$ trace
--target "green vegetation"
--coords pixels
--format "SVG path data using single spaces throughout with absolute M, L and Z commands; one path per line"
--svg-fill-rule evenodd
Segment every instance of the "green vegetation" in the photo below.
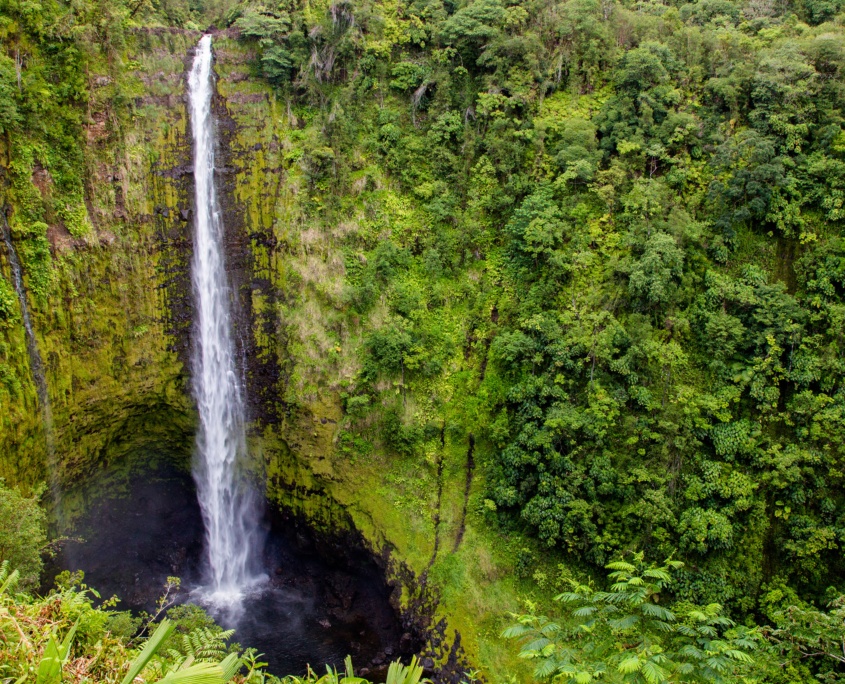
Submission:
M 300 160 L 323 223 L 358 222 L 344 241 L 346 287 L 339 309 L 365 320 L 359 372 L 348 380 L 346 405 L 351 431 L 401 456 L 424 453 L 443 429 L 480 440 L 488 497 L 502 525 L 534 532 L 546 545 L 598 566 L 630 547 L 667 555 L 676 550 L 697 568 L 683 571 L 674 591 L 687 601 L 718 601 L 741 611 L 754 611 L 766 585 L 781 580 L 816 599 L 841 576 L 841 490 L 839 276 L 843 168 L 842 30 L 835 6 L 760 7 L 738 3 L 504 3 L 481 0 L 463 4 L 335 5 L 323 16 L 293 4 L 239 6 L 228 15 L 242 39 L 260 50 L 256 66 L 290 101 L 305 103 L 297 115 L 320 120 Z
M 17 569 L 19 586 L 30 587 L 37 585 L 42 568 L 42 555 L 46 550 L 47 539 L 46 534 L 46 515 L 37 497 L 25 498 L 15 488 L 10 488 L 0 479 L 0 561 L 7 561 Z
M 250 648 L 242 652 L 237 644 L 227 644 L 232 632 L 223 630 L 205 618 L 206 626 L 195 627 L 196 616 L 203 611 L 195 606 L 182 607 L 181 611 L 174 610 L 174 620 L 163 618 L 146 639 L 121 632 L 126 623 L 126 614 L 113 610 L 114 600 L 100 602 L 100 608 L 93 605 L 100 595 L 80 582 L 82 577 L 72 577 L 66 573 L 60 579 L 58 588 L 43 598 L 33 598 L 18 591 L 19 573 L 5 561 L 0 566 L 0 671 L 0 681 L 18 684 L 29 681 L 39 684 L 58 684 L 62 682 L 95 682 L 129 684 L 141 677 L 143 681 L 164 684 L 246 684 L 368 684 L 367 680 L 354 676 L 351 660 L 347 658 L 344 676 L 329 668 L 327 675 L 319 676 L 310 671 L 304 678 L 294 677 L 280 679 L 265 672 L 256 652 Z M 386 684 L 420 684 L 423 670 L 414 659 L 410 664 L 391 663 Z
M 608 592 L 568 579 L 569 590 L 554 598 L 566 607 L 562 624 L 533 612 L 516 616 L 517 622 L 502 635 L 523 641 L 520 657 L 538 662 L 533 674 L 539 679 L 558 678 L 586 684 L 592 681 L 658 683 L 665 682 L 747 682 L 842 681 L 842 645 L 845 632 L 842 607 L 845 596 L 832 601 L 828 612 L 805 606 L 782 609 L 784 596 L 775 590 L 767 599 L 768 615 L 774 624 L 763 628 L 738 624 L 723 615 L 723 607 L 716 603 L 701 607 L 682 601 L 664 608 L 674 575 L 684 564 L 668 559 L 663 566 L 645 564 L 641 552 L 630 562 L 609 563 Z
M 569 590 L 554 598 L 566 607 L 560 623 L 536 613 L 537 606 L 528 601 L 532 613 L 514 616 L 518 621 L 501 635 L 524 643 L 519 656 L 537 663 L 533 673 L 537 680 L 570 680 L 585 684 L 595 681 L 650 684 L 685 682 L 717 684 L 736 681 L 749 682 L 841 681 L 844 597 L 836 598 L 828 613 L 805 605 L 782 608 L 784 596 L 773 595 L 769 599 L 774 625 L 761 628 L 738 625 L 724 615 L 718 603 L 700 607 L 682 601 L 664 608 L 674 575 L 684 564 L 668 559 L 663 566 L 645 563 L 640 553 L 629 562 L 611 562 L 607 592 L 568 578 Z M 116 596 L 103 602 L 97 592 L 83 584 L 83 573 L 63 573 L 57 579 L 56 588 L 42 598 L 19 592 L 19 574 L 4 560 L 0 566 L 0 676 L 3 682 L 49 684 L 61 682 L 146 682 L 212 684 L 257 682 L 261 684 L 369 684 L 367 679 L 355 676 L 348 656 L 343 675 L 330 668 L 321 677 L 308 667 L 307 675 L 279 678 L 266 672 L 257 651 L 229 643 L 234 631 L 224 631 L 197 605 L 174 606 L 168 596 L 179 580 L 171 577 L 154 616 L 133 617 L 128 613 L 114 610 Z M 409 665 L 391 662 L 385 684 L 425 684 L 422 668 L 414 657 Z M 465 673 L 464 684 L 478 681 L 478 671 Z M 501 672 L 492 681 L 513 681 Z
M 760 613 L 772 586 L 788 586 L 804 599 L 824 606 L 828 587 L 842 584 L 842 535 L 839 311 L 843 180 L 842 18 L 840 5 L 719 3 L 476 2 L 334 3 L 325 13 L 293 3 L 239 5 L 227 16 L 243 42 L 259 50 L 254 66 L 273 86 L 303 130 L 287 133 L 308 200 L 299 214 L 307 226 L 344 226 L 327 245 L 344 254 L 344 292 L 326 303 L 340 328 L 360 329 L 356 372 L 343 376 L 347 452 L 354 460 L 387 450 L 398 462 L 436 464 L 443 443 L 474 443 L 486 501 L 474 523 L 537 536 L 552 557 L 597 569 L 630 548 L 687 560 L 670 591 L 677 601 L 720 605 L 737 620 Z M 412 510 L 412 479 L 396 504 Z M 288 400 L 299 404 L 310 387 L 299 385 Z
M 506 631 L 504 636 L 521 639 L 526 642 L 520 656 L 541 661 L 534 673 L 540 679 L 559 674 L 579 682 L 589 682 L 596 679 L 650 683 L 672 681 L 732 682 L 754 672 L 754 661 L 749 653 L 758 650 L 760 637 L 756 630 L 739 627 L 721 614 L 721 605 L 712 604 L 702 609 L 684 604 L 671 609 L 660 606 L 660 599 L 671 583 L 671 571 L 680 569 L 684 564 L 671 560 L 661 567 L 645 566 L 640 553 L 635 559 L 636 564 L 617 562 L 609 565 L 610 591 L 599 591 L 571 580 L 571 590 L 555 598 L 565 604 L 573 624 L 568 630 L 544 617 L 532 615 L 519 616 L 518 624 Z
M 842 314 L 845 309 L 845 15 L 840 0 L 667 0 L 419 0 L 187 2 L 6 2 L 0 2 L 0 125 L 4 208 L 21 258 L 54 400 L 62 473 L 70 479 L 111 457 L 108 408 L 135 417 L 151 405 L 184 411 L 172 443 L 191 431 L 181 367 L 172 353 L 177 332 L 161 323 L 176 297 L 165 210 L 175 216 L 186 200 L 166 172 L 182 163 L 179 69 L 195 34 L 154 32 L 217 24 L 219 89 L 234 123 L 234 192 L 250 235 L 253 335 L 258 356 L 279 368 L 262 406 L 279 419 L 251 436 L 271 475 L 267 496 L 328 525 L 356 524 L 375 547 L 390 546 L 417 574 L 430 571 L 454 629 L 460 628 L 471 659 L 504 671 L 512 665 L 496 648 L 501 611 L 525 598 L 544 602 L 563 589 L 552 577 L 558 565 L 582 579 L 549 623 L 561 625 L 548 666 L 647 678 L 645 662 L 676 676 L 700 677 L 692 654 L 711 627 L 724 645 L 750 638 L 755 665 L 729 655 L 723 670 L 771 681 L 835 681 L 844 671 L 840 659 L 845 532 Z M 4 477 L 29 486 L 45 478 L 18 306 L 5 265 L 0 287 L 0 389 Z M 644 582 L 663 598 L 633 605 L 624 591 L 589 583 L 609 563 L 636 551 L 686 562 Z M 677 617 L 630 636 L 603 611 L 616 593 L 628 616 L 655 604 Z M 588 649 L 575 612 L 590 608 L 605 615 Z M 31 580 L 38 563 L 9 556 Z M 635 641 L 635 664 L 616 645 Z

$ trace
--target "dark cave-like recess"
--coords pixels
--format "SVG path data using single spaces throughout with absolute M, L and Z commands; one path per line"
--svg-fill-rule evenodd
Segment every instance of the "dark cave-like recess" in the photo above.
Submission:
M 256 647 L 274 674 L 304 673 L 307 664 L 320 671 L 326 663 L 342 667 L 345 656 L 350 654 L 360 674 L 374 674 L 392 659 L 412 653 L 417 645 L 408 633 L 403 633 L 399 617 L 390 600 L 392 592 L 379 565 L 363 548 L 356 548 L 354 540 L 327 539 L 276 511 L 267 511 L 263 523 L 266 536 L 262 562 L 268 578 L 263 589 L 248 598 L 237 624 L 227 624 L 224 616 L 219 621 L 236 629 L 234 640 L 244 647 Z M 105 470 L 92 477 L 71 494 L 74 501 L 83 501 L 84 512 L 77 518 L 67 541 L 46 573 L 45 590 L 61 570 L 84 570 L 86 584 L 96 589 L 104 599 L 114 595 L 121 599 L 120 608 L 152 612 L 169 575 L 182 578 L 179 602 L 192 602 L 192 590 L 201 584 L 204 531 L 191 473 L 159 455 L 150 454 L 148 461 L 156 466 L 141 472 Z

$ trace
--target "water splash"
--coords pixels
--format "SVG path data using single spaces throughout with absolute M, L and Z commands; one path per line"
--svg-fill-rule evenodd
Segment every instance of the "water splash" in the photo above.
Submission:
M 30 367 L 41 412 L 46 444 L 51 494 L 58 513 L 61 501 L 58 483 L 52 410 L 49 397 L 43 361 L 40 354 L 28 306 L 21 265 L 12 241 L 5 211 L 0 211 L 2 218 L 2 238 L 5 245 L 11 269 L 13 285 L 17 295 L 25 331 L 26 346 L 30 362 Z
M 214 83 L 212 64 L 211 36 L 205 35 L 199 43 L 189 77 L 189 92 L 193 141 L 195 193 L 195 229 L 192 268 L 196 314 L 193 356 L 194 388 L 200 418 L 194 476 L 206 531 L 207 553 L 210 577 L 203 593 L 209 603 L 229 613 L 240 605 L 244 592 L 258 580 L 252 571 L 257 541 L 257 507 L 254 497 L 239 471 L 239 466 L 245 453 L 244 406 L 231 329 L 230 296 L 222 249 L 223 227 L 214 183 L 214 119 L 211 108 Z

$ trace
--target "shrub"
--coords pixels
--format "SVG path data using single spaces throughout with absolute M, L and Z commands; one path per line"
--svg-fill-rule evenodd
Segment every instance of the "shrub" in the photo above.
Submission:
M 15 489 L 8 487 L 0 478 L 0 561 L 7 561 L 20 572 L 20 586 L 25 589 L 33 587 L 37 584 L 42 567 L 41 554 L 46 544 L 46 515 L 39 502 L 37 493 L 30 498 L 25 497 Z

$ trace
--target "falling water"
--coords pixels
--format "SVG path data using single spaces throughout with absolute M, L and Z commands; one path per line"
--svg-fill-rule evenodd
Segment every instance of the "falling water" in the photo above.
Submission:
M 47 448 L 48 464 L 52 494 L 57 507 L 60 502 L 59 493 L 56 477 L 52 411 L 49 398 L 43 361 L 39 351 L 28 307 L 25 288 L 23 283 L 22 270 L 12 240 L 5 213 L 1 211 L 2 217 L 2 235 L 7 251 L 13 279 L 13 285 L 18 297 L 25 333 L 27 350 L 30 360 L 30 365 L 42 414 L 42 418 Z
M 213 82 L 211 36 L 206 35 L 200 41 L 189 77 L 189 91 L 193 139 L 195 194 L 195 236 L 192 268 L 196 315 L 193 358 L 194 386 L 200 420 L 197 441 L 197 457 L 194 472 L 205 527 L 210 578 L 204 592 L 211 603 L 226 609 L 239 605 L 244 589 L 255 581 L 251 571 L 256 532 L 255 502 L 239 472 L 239 462 L 245 451 L 243 400 L 231 331 L 229 292 L 222 248 L 223 228 L 214 185 L 214 121 L 211 109 Z

